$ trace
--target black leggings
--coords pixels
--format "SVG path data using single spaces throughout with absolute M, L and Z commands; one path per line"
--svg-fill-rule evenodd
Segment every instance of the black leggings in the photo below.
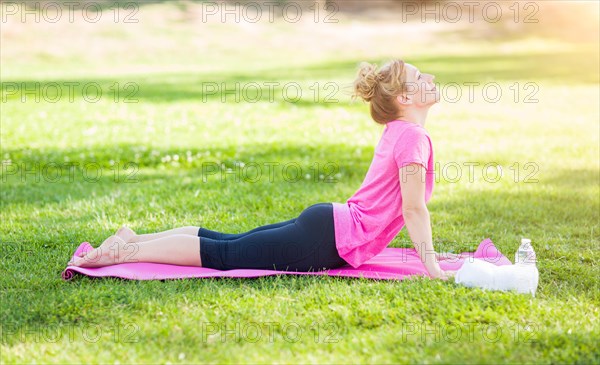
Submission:
M 200 239 L 200 252 L 202 267 L 206 267 L 220 270 L 243 269 L 259 269 L 293 271 L 317 271 L 340 267 L 348 264 L 338 254 L 335 241 L 333 214 L 333 207 L 331 203 L 319 203 L 310 206 L 302 211 L 297 218 L 282 222 L 259 227 L 247 232 L 238 234 L 230 234 L 213 231 L 201 227 L 198 232 Z

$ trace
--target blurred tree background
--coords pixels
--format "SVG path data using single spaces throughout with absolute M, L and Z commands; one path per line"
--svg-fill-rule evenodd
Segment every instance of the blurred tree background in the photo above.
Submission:
M 0 235 L 2 260 L 0 322 L 18 329 L 32 325 L 33 332 L 5 331 L 0 345 L 1 363 L 217 363 L 498 363 L 598 363 L 599 267 L 599 107 L 598 2 L 548 1 L 278 1 L 275 21 L 223 20 L 224 13 L 207 16 L 207 6 L 227 4 L 236 13 L 245 6 L 266 6 L 268 1 L 166 1 L 64 0 L 62 4 L 103 14 L 92 22 L 80 11 L 53 21 L 53 1 L 4 1 L 0 2 L 1 156 L 7 166 L 27 166 L 27 175 L 2 171 Z M 473 251 L 488 236 L 507 257 L 514 253 L 522 236 L 532 238 L 539 259 L 540 285 L 535 299 L 508 293 L 484 292 L 428 280 L 397 283 L 281 277 L 234 281 L 188 280 L 135 282 L 79 279 L 67 286 L 59 276 L 72 252 L 84 240 L 97 246 L 124 223 L 141 234 L 194 224 L 226 232 L 242 232 L 260 225 L 290 219 L 312 202 L 345 201 L 362 183 L 383 127 L 374 123 L 364 102 L 352 102 L 342 87 L 353 81 L 360 60 L 380 64 L 389 58 L 400 58 L 437 77 L 443 100 L 432 108 L 426 123 L 434 144 L 438 180 L 430 204 L 434 242 L 438 251 Z M 341 330 L 338 343 L 317 343 L 310 335 L 295 343 L 202 341 L 199 323 L 244 323 L 250 320 L 281 323 L 336 322 Z M 101 319 L 103 335 L 109 323 L 139 322 L 142 336 L 137 343 L 118 343 L 106 338 L 94 344 L 79 337 L 49 342 L 36 340 L 37 331 L 59 320 L 75 328 Z M 451 323 L 497 324 L 505 327 L 497 343 L 483 337 L 436 341 L 400 336 L 412 320 L 428 325 Z M 284 180 L 281 173 L 253 182 L 215 174 L 205 179 L 204 163 L 217 165 L 225 175 L 251 163 L 297 164 L 304 172 L 296 183 Z M 36 179 L 34 164 L 63 170 L 60 180 Z M 306 9 L 300 22 L 287 20 L 281 11 L 285 4 Z M 514 325 L 537 324 L 524 342 L 512 337 Z M 488 164 L 505 168 L 502 180 L 485 181 Z M 412 247 L 406 228 L 392 242 L 390 247 Z M 17 6 L 46 7 L 43 20 L 28 11 L 25 19 Z M 285 87 L 298 84 L 304 93 L 295 101 L 286 100 Z M 235 97 L 248 84 L 263 94 L 257 99 Z M 314 169 L 330 163 L 337 167 L 334 184 L 323 181 L 330 172 Z M 499 87 L 503 97 L 490 101 L 483 86 Z M 80 167 L 92 163 L 103 176 L 94 181 L 95 167 L 84 176 Z M 456 90 L 467 83 L 480 85 L 469 99 L 466 87 Z M 131 170 L 123 171 L 130 162 L 139 168 L 129 183 Z M 462 166 L 460 181 L 453 180 L 455 173 L 454 165 Z M 67 163 L 79 163 L 72 179 Z M 209 93 L 205 84 L 225 86 Z M 471 174 L 466 163 L 478 163 Z
M 553 0 L 542 1 L 508 0 L 461 1 L 447 0 L 372 0 L 368 1 L 354 0 L 271 0 L 267 1 L 245 0 L 155 0 L 139 1 L 117 0 L 80 0 L 76 1 L 64 0 L 44 0 L 26 2 L 30 7 L 52 3 L 68 4 L 75 9 L 93 5 L 89 10 L 112 8 L 116 6 L 126 7 L 132 5 L 145 6 L 163 3 L 173 3 L 184 12 L 195 5 L 203 3 L 221 6 L 245 6 L 258 4 L 265 12 L 272 6 L 282 7 L 287 4 L 313 10 L 315 6 L 333 13 L 344 13 L 350 16 L 380 18 L 397 17 L 399 21 L 450 23 L 459 18 L 461 22 L 473 15 L 472 31 L 465 35 L 472 38 L 515 38 L 534 35 L 567 40 L 582 40 L 591 41 L 599 39 L 597 25 L 599 16 L 598 1 L 567 1 Z M 282 13 L 274 12 L 275 17 L 280 17 Z M 544 24 L 540 26 L 540 19 L 545 19 Z M 438 14 L 437 20 L 434 13 Z M 3 1 L 9 3 L 15 1 Z M 587 21 L 595 18 L 595 21 Z

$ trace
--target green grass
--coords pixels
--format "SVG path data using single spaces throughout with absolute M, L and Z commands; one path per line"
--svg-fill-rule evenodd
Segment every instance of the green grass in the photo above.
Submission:
M 599 335 L 599 165 L 597 44 L 524 37 L 489 43 L 475 39 L 454 40 L 452 50 L 444 46 L 444 37 L 427 47 L 418 46 L 430 33 L 389 46 L 405 28 L 386 33 L 391 23 L 357 20 L 361 26 L 382 31 L 380 38 L 364 33 L 370 47 L 361 46 L 349 17 L 334 25 L 274 23 L 245 28 L 228 24 L 198 24 L 167 3 L 141 7 L 139 24 L 18 24 L 2 33 L 2 116 L 1 263 L 1 363 L 400 363 L 598 363 L 600 354 L 595 344 Z M 522 236 L 531 238 L 538 255 L 540 282 L 536 297 L 466 288 L 447 282 L 418 279 L 400 282 L 323 277 L 279 276 L 251 279 L 214 279 L 141 282 L 81 277 L 66 283 L 59 277 L 74 249 L 84 240 L 97 245 L 124 223 L 142 234 L 191 224 L 233 233 L 292 218 L 311 203 L 345 201 L 361 185 L 382 129 L 369 119 L 367 104 L 351 101 L 344 87 L 353 79 L 358 61 L 382 62 L 399 54 L 441 83 L 498 82 L 504 94 L 499 103 L 486 102 L 477 87 L 474 101 L 444 102 L 432 108 L 426 126 L 433 140 L 438 180 L 429 204 L 437 251 L 471 251 L 488 236 L 507 257 L 512 257 Z M 202 82 L 249 83 L 279 82 L 273 101 L 221 103 L 219 95 L 205 95 Z M 41 88 L 55 82 L 77 82 L 73 103 L 64 97 L 57 103 L 20 101 L 20 95 L 8 95 L 7 82 L 34 87 L 38 81 Z M 203 175 L 203 166 L 222 165 L 242 177 L 239 163 L 261 165 L 263 176 L 255 182 L 235 180 L 236 175 Z M 139 84 L 134 103 L 114 102 L 111 87 L 115 82 Z M 280 90 L 287 81 L 302 84 L 303 98 L 294 103 L 284 101 Z M 84 101 L 80 86 L 98 82 L 105 96 L 97 104 Z M 500 164 L 505 175 L 497 182 L 486 181 L 481 170 L 486 163 Z M 324 102 L 327 81 L 340 84 L 333 103 Z M 536 83 L 535 103 L 524 103 L 526 82 Z M 64 163 L 91 164 L 87 180 L 79 167 L 70 175 Z M 409 236 L 404 229 L 390 247 L 411 247 Z M 302 170 L 302 178 L 292 183 L 293 171 L 282 173 L 286 163 Z M 56 170 L 41 171 L 42 167 L 62 165 L 62 177 L 52 182 Z M 316 103 L 310 87 L 316 81 L 323 89 Z M 6 166 L 36 171 L 22 178 Z M 243 41 L 232 41 L 240 28 L 249 34 Z M 268 163 L 278 163 L 271 180 L 267 174 Z M 85 53 L 80 48 L 93 40 L 96 47 Z M 461 178 L 455 178 L 452 163 L 461 167 Z M 138 170 L 122 170 L 127 162 L 134 162 Z M 512 91 L 516 82 L 520 92 L 516 103 Z M 466 163 L 478 163 L 471 177 Z M 331 42 L 318 42 L 327 34 Z M 103 176 L 93 178 L 99 167 Z M 57 37 L 67 31 L 73 37 Z

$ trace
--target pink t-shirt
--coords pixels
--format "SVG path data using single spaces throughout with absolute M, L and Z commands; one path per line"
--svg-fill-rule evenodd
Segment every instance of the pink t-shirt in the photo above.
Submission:
M 418 124 L 399 120 L 387 123 L 374 153 L 373 159 L 362 185 L 345 204 L 333 202 L 334 223 L 336 244 L 339 255 L 352 266 L 356 268 L 379 253 L 389 244 L 405 225 L 402 213 L 402 202 L 399 169 L 410 163 L 419 163 L 427 169 L 424 200 L 426 204 L 431 198 L 434 182 L 434 174 L 433 147 L 426 129 Z

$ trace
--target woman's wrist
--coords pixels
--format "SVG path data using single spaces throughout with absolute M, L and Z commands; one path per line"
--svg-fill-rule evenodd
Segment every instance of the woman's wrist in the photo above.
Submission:
M 426 266 L 426 268 L 430 276 L 436 278 L 440 277 L 443 275 L 443 271 L 439 265 L 439 264 L 435 263 L 437 264 L 433 265 Z
M 425 267 L 430 274 L 439 273 L 442 271 L 437 259 L 432 255 L 428 255 L 424 264 Z

